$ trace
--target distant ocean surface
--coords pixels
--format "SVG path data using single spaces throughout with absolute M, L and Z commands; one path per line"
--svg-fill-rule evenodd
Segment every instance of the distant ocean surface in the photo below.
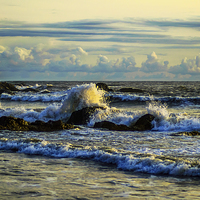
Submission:
M 96 106 L 104 106 L 106 110 L 99 110 L 94 113 L 87 125 L 74 129 L 50 132 L 18 131 L 0 130 L 0 199 L 70 199 L 74 200 L 99 199 L 200 199 L 200 136 L 176 135 L 180 132 L 200 131 L 200 82 L 105 82 L 112 91 L 108 92 L 97 90 L 95 82 L 66 82 L 60 81 L 20 82 L 11 82 L 20 90 L 12 94 L 3 93 L 0 97 L 0 116 L 11 116 L 21 118 L 30 122 L 41 120 L 46 122 L 50 120 L 65 120 L 69 118 L 72 112 L 85 107 Z M 153 127 L 152 131 L 115 131 L 93 128 L 94 123 L 106 120 L 118 124 L 124 124 L 128 126 L 133 123 L 140 117 L 148 113 L 154 115 Z M 133 92 L 122 92 L 121 88 L 131 88 L 140 90 Z M 23 92 L 22 90 L 27 88 L 36 90 Z

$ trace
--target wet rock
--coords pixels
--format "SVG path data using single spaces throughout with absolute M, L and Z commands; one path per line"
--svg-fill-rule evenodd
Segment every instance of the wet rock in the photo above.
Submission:
M 124 125 L 118 125 L 114 123 L 107 121 L 103 121 L 101 122 L 97 122 L 94 124 L 94 128 L 105 128 L 109 130 L 120 131 L 129 131 L 131 130 L 128 126 Z
M 42 121 L 37 121 L 29 124 L 31 125 L 29 126 L 31 130 L 38 131 L 46 132 L 53 131 L 68 129 L 73 129 L 74 127 L 74 126 L 70 124 L 64 123 L 60 120 L 54 121 L 51 120 L 46 123 Z
M 193 131 L 189 132 L 180 132 L 171 134 L 171 136 L 196 136 L 200 135 L 200 132 L 198 131 Z
M 25 88 L 27 89 L 23 89 L 19 91 L 26 92 L 39 92 L 39 90 L 38 89 L 30 88 Z
M 94 114 L 94 112 L 98 109 L 105 109 L 102 107 L 94 106 L 96 107 L 87 107 L 77 111 L 74 111 L 71 115 L 68 121 L 66 122 L 69 124 L 82 125 L 86 125 L 89 121 L 92 114 Z
M 106 121 L 99 122 L 95 123 L 94 128 L 105 128 L 109 130 L 122 131 L 144 131 L 151 130 L 153 127 L 152 122 L 155 118 L 154 116 L 150 114 L 147 114 L 138 119 L 134 125 L 132 125 L 129 127 L 125 125 L 118 125 L 112 122 Z
M 45 132 L 54 131 L 66 129 L 73 129 L 74 127 L 73 125 L 64 123 L 60 120 L 56 121 L 49 121 L 46 123 L 42 121 L 38 121 L 31 123 L 19 118 L 15 118 L 10 116 L 9 117 L 6 116 L 0 117 L 0 130 L 4 130 L 21 131 L 38 131 L 40 132 L 47 131 Z
M 18 89 L 12 84 L 5 82 L 0 82 L 0 94 L 5 93 L 13 94 L 13 91 L 18 91 Z
M 154 116 L 150 114 L 147 114 L 143 116 L 138 119 L 135 124 L 130 126 L 131 129 L 137 131 L 142 131 L 151 130 L 153 127 L 152 122 L 155 118 Z
M 3 117 L 0 117 L 0 130 L 5 130 L 20 131 L 27 131 L 29 130 L 28 125 L 29 127 L 29 123 L 24 120 L 19 118 L 15 118 L 10 116 L 9 117 L 5 116 L 1 116 Z
M 109 92 L 112 91 L 114 91 L 108 87 L 107 84 L 103 83 L 97 83 L 96 86 L 98 88 Z
M 140 89 L 126 88 L 122 88 L 118 91 L 123 92 L 137 93 L 143 93 L 144 91 Z

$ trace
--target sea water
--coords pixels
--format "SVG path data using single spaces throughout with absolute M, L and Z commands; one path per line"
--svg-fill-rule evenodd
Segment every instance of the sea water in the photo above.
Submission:
M 114 92 L 107 92 L 97 89 L 94 82 L 11 82 L 20 90 L 13 95 L 3 93 L 1 97 L 0 116 L 13 116 L 32 122 L 39 120 L 45 121 L 61 119 L 66 122 L 73 111 L 92 106 L 101 106 L 105 108 L 97 110 L 91 117 L 87 125 L 79 126 L 74 129 L 50 132 L 18 131 L 0 130 L 0 199 L 16 199 L 20 198 L 29 199 L 184 199 L 200 199 L 200 136 L 188 136 L 184 134 L 177 135 L 176 133 L 188 131 L 200 131 L 200 82 L 105 82 Z M 111 131 L 103 129 L 94 129 L 93 124 L 105 120 L 120 124 L 130 125 L 135 123 L 139 117 L 147 113 L 155 115 L 152 131 Z M 120 88 L 131 88 L 142 89 L 141 93 L 128 93 L 120 92 Z M 38 89 L 38 92 L 23 92 L 24 87 Z

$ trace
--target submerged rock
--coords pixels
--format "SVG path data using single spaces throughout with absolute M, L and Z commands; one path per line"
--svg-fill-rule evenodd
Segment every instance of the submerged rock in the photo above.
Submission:
M 109 92 L 110 91 L 114 91 L 108 87 L 107 84 L 103 83 L 97 83 L 96 86 L 98 88 Z
M 123 92 L 139 93 L 143 93 L 144 91 L 140 89 L 126 88 L 122 88 L 118 91 Z
M 91 116 L 97 109 L 105 109 L 102 107 L 95 106 L 93 107 L 87 107 L 77 111 L 74 111 L 71 115 L 68 121 L 66 122 L 69 124 L 82 125 L 86 125 L 88 123 Z
M 124 125 L 118 125 L 112 122 L 107 121 L 103 121 L 101 122 L 97 122 L 94 124 L 94 128 L 105 128 L 109 130 L 120 131 L 129 131 L 131 130 L 128 126 Z
M 60 120 L 56 121 L 48 121 L 47 123 L 42 121 L 38 121 L 31 123 L 19 118 L 3 116 L 4 117 L 0 117 L 0 130 L 4 130 L 21 131 L 32 131 L 45 132 L 54 131 L 66 129 L 73 129 L 74 127 L 73 125 L 64 123 Z

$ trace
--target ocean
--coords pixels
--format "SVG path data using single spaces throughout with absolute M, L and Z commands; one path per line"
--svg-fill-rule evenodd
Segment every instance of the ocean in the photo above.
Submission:
M 102 90 L 97 90 L 95 82 L 40 81 L 36 82 L 10 82 L 20 90 L 12 94 L 2 93 L 0 99 L 0 116 L 11 116 L 24 119 L 29 122 L 40 120 L 47 122 L 51 120 L 61 120 L 66 121 L 74 111 L 91 106 L 102 106 L 106 109 L 99 109 L 91 116 L 87 126 L 79 125 L 75 129 L 47 132 L 21 131 L 0 130 L 0 199 L 69 199 L 76 200 L 101 199 L 200 199 L 200 136 L 189 136 L 184 132 L 200 131 L 200 82 L 153 82 L 148 81 L 130 82 L 105 82 L 112 91 L 106 92 Z M 114 131 L 103 129 L 93 128 L 95 123 L 106 120 L 118 124 L 130 125 L 135 123 L 138 118 L 148 113 L 154 115 L 153 129 L 149 131 Z M 121 88 L 130 88 L 139 89 L 138 91 L 126 92 Z M 28 88 L 36 91 L 22 91 Z

